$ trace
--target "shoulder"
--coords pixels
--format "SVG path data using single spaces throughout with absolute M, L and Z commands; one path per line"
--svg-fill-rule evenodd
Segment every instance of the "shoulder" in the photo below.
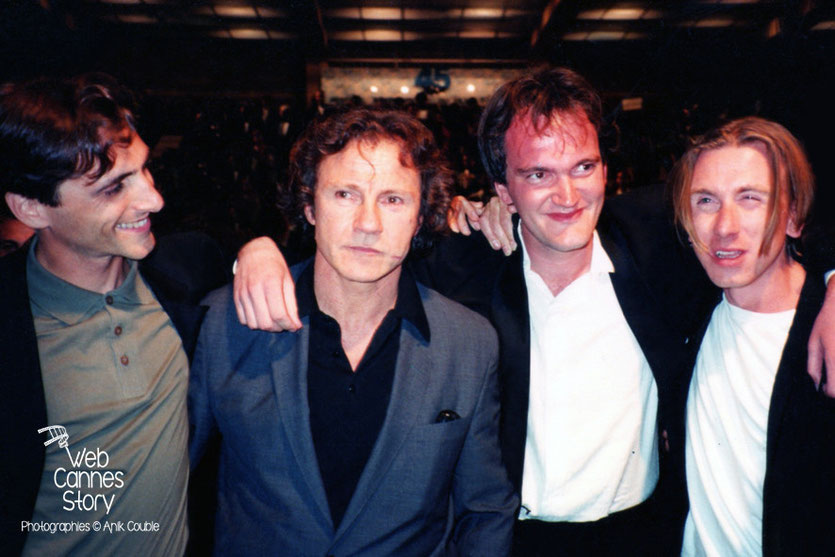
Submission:
M 25 296 L 29 296 L 26 284 L 26 262 L 29 244 L 27 243 L 25 246 L 0 258 L 0 295 L 4 300 L 10 296 L 14 299 L 19 299 L 22 292 Z
M 488 307 L 494 284 L 508 260 L 501 251 L 493 250 L 481 232 L 476 231 L 471 235 L 451 234 L 436 244 L 431 253 L 422 258 L 410 257 L 409 265 L 418 281 L 435 289 L 444 295 L 461 302 L 470 307 Z
M 498 342 L 496 332 L 488 320 L 474 311 L 444 296 L 438 292 L 418 282 L 418 288 L 430 328 L 433 345 L 436 341 L 446 344 L 490 349 L 494 346 L 497 350 Z
M 194 303 L 208 292 L 230 280 L 230 267 L 218 245 L 210 237 L 196 233 L 179 233 L 160 238 L 151 254 L 140 262 L 140 268 L 144 277 L 150 282 L 155 291 L 171 298 Z

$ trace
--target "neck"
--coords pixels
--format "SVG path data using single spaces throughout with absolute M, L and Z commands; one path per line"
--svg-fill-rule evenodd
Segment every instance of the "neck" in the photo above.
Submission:
M 559 251 L 543 246 L 522 227 L 521 233 L 524 241 L 526 250 L 531 262 L 531 269 L 543 279 L 552 294 L 556 296 L 578 278 L 590 270 L 593 243 L 591 240 L 584 246 L 578 249 L 567 251 Z
M 120 286 L 127 274 L 128 266 L 124 258 L 119 256 L 87 257 L 62 249 L 54 250 L 49 242 L 44 242 L 40 237 L 35 249 L 35 256 L 38 261 L 47 271 L 69 283 L 92 292 L 103 293 L 114 290 Z
M 384 277 L 374 282 L 355 282 L 344 279 L 317 253 L 314 263 L 314 293 L 320 310 L 335 319 L 340 327 L 342 345 L 353 369 L 357 367 L 374 334 L 388 312 L 395 306 L 401 270 L 400 266 Z
M 796 261 L 786 254 L 779 267 L 767 276 L 761 277 L 762 281 L 753 288 L 730 288 L 724 289 L 724 293 L 729 303 L 746 310 L 759 313 L 773 313 L 795 309 L 797 305 L 806 275 L 805 269 Z

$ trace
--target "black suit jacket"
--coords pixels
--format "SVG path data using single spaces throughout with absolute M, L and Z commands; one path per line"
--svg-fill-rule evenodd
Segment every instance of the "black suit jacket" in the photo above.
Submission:
M 684 403 L 689 339 L 698 329 L 711 306 L 713 289 L 690 249 L 678 240 L 662 188 L 648 188 L 605 202 L 597 227 L 601 242 L 615 269 L 611 277 L 614 289 L 626 319 L 652 369 L 659 393 L 659 430 L 667 430 L 671 451 L 661 450 L 661 477 L 655 498 L 673 529 L 682 527 L 686 503 L 684 484 Z M 445 295 L 487 316 L 498 332 L 500 343 L 500 362 L 499 371 L 501 406 L 500 434 L 504 461 L 517 492 L 521 491 L 526 436 L 530 373 L 530 328 L 527 296 L 520 248 L 509 257 L 491 249 L 479 232 L 470 237 L 454 235 L 443 240 L 427 258 L 412 262 L 416 276 Z
M 0 469 L 0 554 L 19 554 L 25 541 L 25 532 L 21 532 L 20 522 L 31 518 L 40 485 L 45 455 L 43 437 L 35 432 L 48 424 L 36 335 L 30 307 L 26 275 L 28 245 L 0 260 L 0 371 L 4 385 L 0 392 L 0 437 L 6 457 Z M 197 305 L 205 294 L 228 280 L 225 261 L 218 247 L 206 237 L 192 234 L 182 234 L 163 238 L 153 252 L 140 263 L 140 272 L 175 325 L 190 361 L 195 347 L 200 324 L 207 308 Z
M 763 555 L 768 556 L 831 555 L 831 527 L 835 514 L 835 401 L 818 392 L 806 370 L 807 358 L 807 344 L 813 324 L 823 303 L 825 288 L 821 275 L 809 273 L 805 281 L 776 375 L 769 407 L 766 448 L 766 469 L 763 490 Z M 708 317 L 693 342 L 693 364 L 710 320 Z M 715 303 L 721 299 L 717 294 Z M 692 377 L 692 363 L 689 368 Z

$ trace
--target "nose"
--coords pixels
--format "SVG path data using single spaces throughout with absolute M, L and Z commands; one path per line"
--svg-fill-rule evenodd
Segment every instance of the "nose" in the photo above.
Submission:
M 357 209 L 355 221 L 355 229 L 361 232 L 369 234 L 374 234 L 380 232 L 381 228 L 381 221 L 379 207 L 372 200 L 368 200 L 361 203 Z
M 552 193 L 551 198 L 554 203 L 560 206 L 567 207 L 574 207 L 579 201 L 579 194 L 570 176 L 561 176 L 558 180 Z
M 138 211 L 153 213 L 159 212 L 164 207 L 164 200 L 156 188 L 153 176 L 146 167 L 137 178 L 137 195 L 135 201 L 135 206 Z
M 731 236 L 737 233 L 739 229 L 739 216 L 736 209 L 732 206 L 723 203 L 723 206 L 718 210 L 714 227 L 717 234 L 722 237 Z

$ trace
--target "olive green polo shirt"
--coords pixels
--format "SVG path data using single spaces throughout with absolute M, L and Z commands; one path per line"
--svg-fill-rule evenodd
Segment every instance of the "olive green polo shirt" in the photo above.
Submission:
M 31 522 L 49 525 L 47 530 L 29 531 L 23 555 L 53 555 L 73 553 L 88 555 L 182 555 L 187 541 L 186 508 L 188 422 L 186 404 L 189 365 L 179 336 L 170 320 L 139 273 L 137 263 L 131 260 L 125 281 L 115 290 L 102 294 L 84 290 L 51 274 L 36 260 L 32 243 L 27 262 L 27 280 L 40 357 L 48 420 L 44 426 L 62 425 L 67 431 L 69 447 L 61 448 L 57 442 L 48 445 L 42 481 Z

